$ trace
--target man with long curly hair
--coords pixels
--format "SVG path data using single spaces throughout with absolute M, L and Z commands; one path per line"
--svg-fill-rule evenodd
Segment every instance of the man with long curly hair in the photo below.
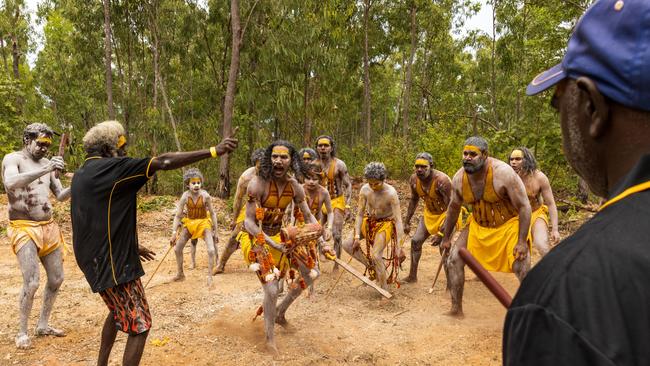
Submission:
M 55 173 L 55 169 L 63 169 L 64 165 L 62 157 L 58 156 L 49 159 L 45 157 L 51 145 L 53 132 L 46 124 L 34 123 L 26 126 L 23 136 L 23 149 L 6 155 L 2 162 L 2 177 L 9 203 L 9 225 L 7 231 L 14 253 L 18 260 L 23 278 L 23 288 L 19 296 L 20 318 L 20 327 L 15 339 L 16 347 L 22 349 L 29 348 L 31 344 L 27 329 L 29 315 L 32 308 L 35 293 L 39 285 L 39 262 L 43 263 L 47 276 L 47 283 L 43 297 L 42 311 L 34 333 L 38 336 L 48 335 L 64 336 L 64 331 L 49 326 L 48 322 L 55 299 L 63 280 L 63 271 L 62 252 L 63 238 L 58 226 L 53 220 L 52 206 L 48 197 L 52 192 L 58 201 L 62 201 L 70 197 L 70 188 L 64 189 Z
M 264 293 L 263 308 L 267 346 L 271 352 L 278 353 L 274 336 L 274 324 L 286 325 L 285 315 L 287 309 L 306 287 L 310 285 L 319 274 L 316 268 L 310 268 L 303 260 L 289 261 L 290 254 L 281 240 L 281 232 L 284 214 L 291 202 L 302 211 L 306 223 L 317 223 L 307 204 L 304 191 L 298 180 L 307 173 L 305 165 L 293 146 L 285 141 L 276 141 L 266 148 L 257 174 L 248 185 L 247 192 L 246 216 L 244 226 L 247 233 L 241 239 L 241 247 L 244 258 L 250 269 L 256 272 L 263 288 Z M 288 273 L 295 275 L 297 269 L 301 278 L 301 286 L 293 286 L 277 307 L 278 289 L 278 282 Z M 322 252 L 332 254 L 330 248 L 323 245 Z
M 238 144 L 236 139 L 226 138 L 216 146 L 197 151 L 165 153 L 157 157 L 140 159 L 127 157 L 127 144 L 126 131 L 118 121 L 105 121 L 94 126 L 84 135 L 83 144 L 87 157 L 80 168 L 75 172 L 72 183 L 71 212 L 75 258 L 93 292 L 99 293 L 109 310 L 102 329 L 98 365 L 106 365 L 118 330 L 128 334 L 122 364 L 137 365 L 140 361 L 151 324 L 151 315 L 140 278 L 145 274 L 140 259 L 153 260 L 153 252 L 139 245 L 137 235 L 136 224 L 137 193 L 158 170 L 173 170 L 212 157 L 216 157 L 234 150 Z
M 527 147 L 519 147 L 512 150 L 509 156 L 509 161 L 510 165 L 517 173 L 524 183 L 526 191 L 531 207 L 531 226 L 529 234 L 529 239 L 543 257 L 550 250 L 548 228 L 549 230 L 549 215 L 550 217 L 552 230 L 550 240 L 555 243 L 560 240 L 560 235 L 558 229 L 558 213 L 550 183 L 545 174 L 538 169 L 536 159 Z
M 332 136 L 322 135 L 316 139 L 316 148 L 319 158 L 315 161 L 322 166 L 323 172 L 321 184 L 328 189 L 331 199 L 332 208 L 334 213 L 333 227 L 331 228 L 334 241 L 334 249 L 338 257 L 340 257 L 341 251 L 341 240 L 344 221 L 349 214 L 350 202 L 352 195 L 352 186 L 346 165 L 344 161 L 336 157 L 336 146 Z M 338 270 L 338 265 L 334 264 L 334 270 Z

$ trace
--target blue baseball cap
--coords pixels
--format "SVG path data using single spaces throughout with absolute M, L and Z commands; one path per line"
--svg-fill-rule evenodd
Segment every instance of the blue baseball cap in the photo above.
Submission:
M 537 75 L 528 86 L 525 92 L 529 95 L 535 95 L 551 87 L 567 77 L 574 79 L 583 76 L 591 78 L 596 84 L 600 92 L 611 99 L 628 107 L 650 111 L 650 0 L 599 0 L 588 9 L 578 22 L 568 44 L 566 53 L 561 63 Z

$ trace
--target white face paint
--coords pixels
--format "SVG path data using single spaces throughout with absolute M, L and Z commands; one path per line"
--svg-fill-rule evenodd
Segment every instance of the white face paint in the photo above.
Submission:
M 201 180 L 196 178 L 191 178 L 189 184 L 189 189 L 194 192 L 196 192 L 200 191 L 202 184 Z

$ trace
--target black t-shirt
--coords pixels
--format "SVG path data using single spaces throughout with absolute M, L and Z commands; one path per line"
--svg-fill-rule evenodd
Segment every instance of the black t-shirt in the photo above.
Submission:
M 138 242 L 136 226 L 137 192 L 149 179 L 148 170 L 152 158 L 136 159 L 125 157 L 121 158 L 89 158 L 74 174 L 71 186 L 71 211 L 74 253 L 78 264 L 95 293 L 138 278 L 144 275 L 138 252 Z
M 504 327 L 503 365 L 650 365 L 650 256 L 650 166 L 650 155 L 645 155 L 612 194 L 614 199 L 635 190 L 640 190 L 604 208 L 576 232 L 551 251 L 525 278 L 508 311 Z

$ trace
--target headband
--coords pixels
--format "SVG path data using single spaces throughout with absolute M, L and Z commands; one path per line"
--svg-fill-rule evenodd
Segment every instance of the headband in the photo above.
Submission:
M 469 150 L 469 151 L 473 151 L 479 154 L 482 154 L 482 151 L 477 146 L 471 145 L 465 145 L 463 149 L 464 151 Z
M 430 164 L 430 162 L 428 160 L 420 158 L 419 158 L 415 160 L 415 165 L 424 165 L 429 166 Z
M 118 149 L 122 147 L 126 144 L 127 141 L 125 136 L 124 135 L 120 135 L 117 142 L 116 146 Z
M 329 139 L 327 138 L 322 138 L 318 140 L 317 144 L 320 145 L 329 145 L 327 146 L 331 145 L 331 143 Z
M 274 146 L 272 150 L 272 154 L 282 154 L 289 155 L 289 148 L 285 146 L 279 145 L 275 146 Z

